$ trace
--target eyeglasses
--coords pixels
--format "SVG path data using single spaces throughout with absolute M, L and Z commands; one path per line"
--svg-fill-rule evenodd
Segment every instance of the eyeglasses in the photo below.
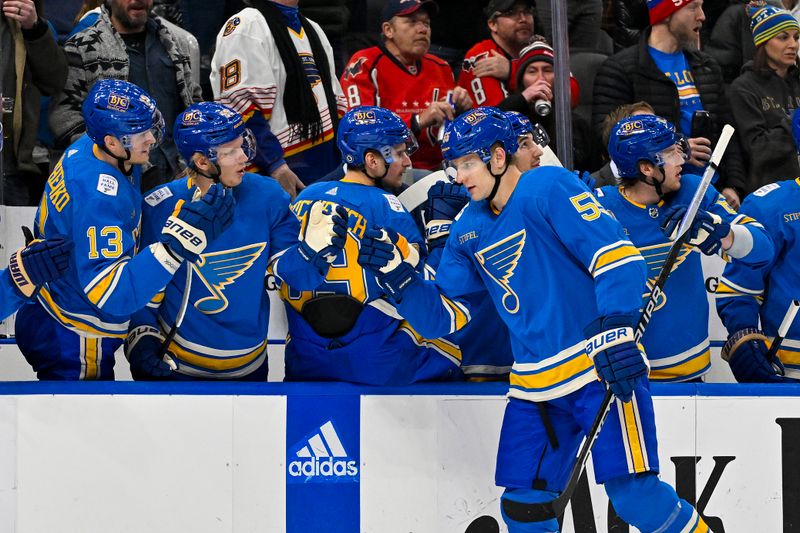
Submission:
M 495 12 L 495 18 L 499 16 L 511 18 L 521 18 L 533 17 L 534 13 L 534 9 L 530 7 L 517 7 L 519 8 L 514 8 L 501 12 Z

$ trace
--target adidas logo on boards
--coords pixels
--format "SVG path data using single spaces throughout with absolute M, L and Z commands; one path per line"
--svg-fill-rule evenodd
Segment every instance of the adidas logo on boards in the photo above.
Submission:
M 334 482 L 357 481 L 359 472 L 358 461 L 349 457 L 333 425 L 331 420 L 320 426 L 318 431 L 305 442 L 298 443 L 294 459 L 288 463 L 288 473 L 293 478 L 304 478 L 297 481 L 314 482 Z

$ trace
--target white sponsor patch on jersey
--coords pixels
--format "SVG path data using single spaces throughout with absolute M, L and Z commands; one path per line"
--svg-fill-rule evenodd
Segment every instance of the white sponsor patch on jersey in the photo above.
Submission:
M 97 190 L 103 194 L 110 196 L 117 196 L 118 190 L 118 181 L 114 176 L 106 174 L 100 174 L 98 179 Z
M 77 151 L 79 150 L 74 149 L 67 151 L 67 157 L 70 157 L 79 152 Z
M 400 201 L 395 195 L 389 194 L 384 194 L 384 198 L 385 197 L 391 209 L 394 211 L 402 213 L 405 212 L 403 205 Z
M 335 187 L 326 192 L 327 195 L 336 195 L 338 192 L 338 187 Z
M 160 203 L 167 198 L 173 196 L 172 192 L 169 188 L 165 186 L 160 188 L 153 191 L 144 198 L 145 202 L 149 205 L 154 207 Z
M 766 196 L 770 192 L 776 189 L 780 188 L 780 185 L 776 183 L 772 183 L 763 186 L 754 192 L 752 193 L 756 196 L 761 197 Z

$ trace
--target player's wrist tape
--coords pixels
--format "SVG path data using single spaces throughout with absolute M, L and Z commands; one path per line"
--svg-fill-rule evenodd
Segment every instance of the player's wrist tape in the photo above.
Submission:
M 743 344 L 750 341 L 762 341 L 766 343 L 770 342 L 769 338 L 765 336 L 762 330 L 755 328 L 746 328 L 738 331 L 731 335 L 721 350 L 721 356 L 723 360 L 730 361 L 733 357 L 739 347 Z
M 159 343 L 163 343 L 164 339 L 159 330 L 151 326 L 144 325 L 136 327 L 129 332 L 126 341 L 126 354 L 132 350 L 141 339 L 147 336 L 152 336 L 158 339 Z
M 425 230 L 425 237 L 427 241 L 434 240 L 439 238 L 448 236 L 453 222 L 450 220 L 438 219 L 440 220 L 432 220 L 426 223 Z
M 12 280 L 17 288 L 26 298 L 30 298 L 35 292 L 37 288 L 33 283 L 26 272 L 22 258 L 22 249 L 12 253 L 9 263 L 8 269 Z
M 149 248 L 155 259 L 169 272 L 173 274 L 177 271 L 184 259 L 174 254 L 164 243 L 158 242 L 150 245 Z
M 635 342 L 634 331 L 632 327 L 617 327 L 603 331 L 586 340 L 586 353 L 592 360 L 597 353 L 614 346 L 629 342 Z
M 162 230 L 162 234 L 170 235 L 181 244 L 182 247 L 189 252 L 199 256 L 205 249 L 207 245 L 207 240 L 204 232 L 173 215 L 168 218 Z

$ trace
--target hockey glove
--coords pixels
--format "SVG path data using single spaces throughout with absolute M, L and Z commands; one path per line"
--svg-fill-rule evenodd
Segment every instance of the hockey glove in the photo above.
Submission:
M 782 363 L 775 357 L 772 362 L 767 359 L 768 349 L 765 342 L 767 338 L 762 331 L 755 328 L 746 328 L 738 331 L 729 337 L 721 352 L 722 358 L 728 362 L 736 380 L 741 383 L 769 383 L 791 381 L 781 376 L 784 372 Z
M 634 321 L 633 316 L 611 316 L 597 319 L 584 329 L 584 333 L 587 339 L 586 352 L 588 356 L 592 358 L 598 375 L 609 387 L 615 396 L 624 402 L 630 401 L 637 383 L 645 379 L 648 374 L 648 367 L 643 354 L 634 340 L 634 333 L 632 325 Z
M 188 202 L 178 201 L 172 214 L 167 220 L 162 230 L 161 240 L 172 253 L 191 262 L 196 262 L 208 244 L 212 242 L 232 224 L 235 204 L 232 192 L 215 183 L 204 196 L 196 201 Z
M 720 250 L 722 239 L 728 236 L 731 230 L 730 225 L 722 220 L 720 216 L 700 209 L 688 230 L 687 244 L 697 246 L 705 255 L 714 255 Z M 668 208 L 662 214 L 663 220 L 661 228 L 667 238 L 673 241 L 677 239 L 679 226 L 687 210 L 687 205 L 676 205 Z
M 69 268 L 71 253 L 75 244 L 61 235 L 47 240 L 33 240 L 24 248 L 12 253 L 9 263 L 9 272 L 17 290 L 26 298 L 32 297 L 44 283 L 60 278 Z
M 360 243 L 358 261 L 361 266 L 372 271 L 380 284 L 391 298 L 398 303 L 401 299 L 402 291 L 409 285 L 418 279 L 418 275 L 415 269 L 419 261 L 419 252 L 404 237 L 393 230 L 374 227 L 365 231 Z
M 159 331 L 155 328 L 148 326 L 138 326 L 129 332 L 124 348 L 126 356 L 130 363 L 131 373 L 135 380 L 148 381 L 166 378 L 172 374 L 172 367 L 159 356 L 164 340 Z
M 431 187 L 428 192 L 428 199 L 424 207 L 423 212 L 425 223 L 425 237 L 429 250 L 445 245 L 452 223 L 460 212 L 469 201 L 469 196 L 465 188 L 461 185 L 442 182 L 438 182 Z
M 340 205 L 336 205 L 335 212 L 330 214 L 324 214 L 324 203 L 314 201 L 309 212 L 306 224 L 301 229 L 299 237 L 300 241 L 298 251 L 305 260 L 310 263 L 323 275 L 327 274 L 330 265 L 344 247 L 347 235 L 347 221 L 348 215 L 346 209 Z
M 578 179 L 582 182 L 592 191 L 596 188 L 596 184 L 595 180 L 588 171 L 583 171 L 581 174 L 581 171 L 576 170 L 572 172 L 578 177 Z

